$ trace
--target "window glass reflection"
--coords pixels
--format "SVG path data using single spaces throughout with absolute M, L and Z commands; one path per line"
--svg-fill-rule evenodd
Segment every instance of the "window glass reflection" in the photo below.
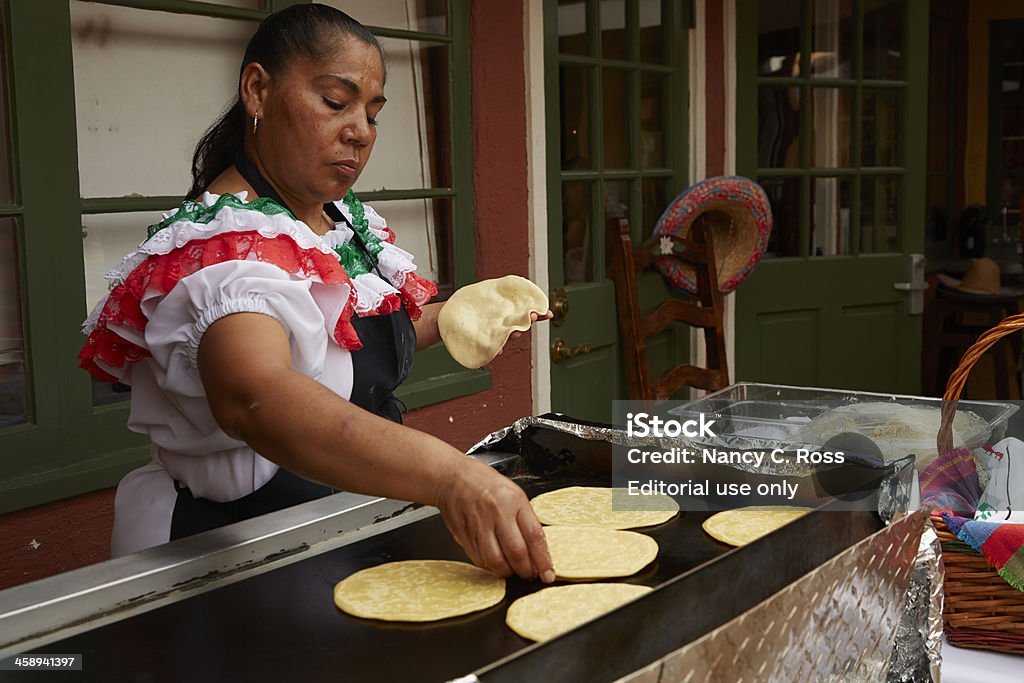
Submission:
M 802 198 L 799 178 L 762 178 L 759 182 L 769 198 L 772 209 L 773 224 L 766 255 L 779 257 L 800 255 L 800 210 Z
M 591 252 L 591 238 L 590 234 L 592 221 L 591 210 L 591 183 L 575 181 L 563 183 L 562 190 L 563 236 L 563 278 L 566 283 L 593 281 L 593 274 Z
M 848 178 L 814 178 L 812 185 L 811 235 L 810 253 L 815 256 L 847 255 L 851 253 L 851 184 Z
M 799 75 L 799 61 L 801 26 L 800 3 L 789 0 L 760 0 L 758 15 L 758 75 L 768 77 L 791 77 Z
M 760 86 L 758 90 L 758 167 L 763 168 L 797 168 L 801 167 L 800 156 L 800 88 L 796 86 Z
M 861 224 L 860 253 L 876 253 L 895 252 L 900 250 L 899 226 L 901 178 L 897 177 L 882 176 L 878 177 L 863 177 L 861 183 L 861 196 L 860 219 Z

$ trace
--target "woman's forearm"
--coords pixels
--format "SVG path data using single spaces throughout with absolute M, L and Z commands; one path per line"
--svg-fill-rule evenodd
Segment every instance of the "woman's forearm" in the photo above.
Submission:
M 316 381 L 290 368 L 287 338 L 276 321 L 269 317 L 240 315 L 221 319 L 208 330 L 200 349 L 200 371 L 215 418 L 227 434 L 248 444 L 258 453 L 296 474 L 338 488 L 436 505 L 439 484 L 468 459 L 438 438 L 394 423 L 355 406 Z
M 418 320 L 414 322 L 417 338 L 417 350 L 421 350 L 432 346 L 441 340 L 437 320 L 438 315 L 445 302 L 437 302 L 425 305 L 421 309 L 421 316 Z

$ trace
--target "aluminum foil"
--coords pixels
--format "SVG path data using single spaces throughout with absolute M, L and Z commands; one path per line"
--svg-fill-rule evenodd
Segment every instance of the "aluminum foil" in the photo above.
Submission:
M 887 677 L 887 683 L 936 683 L 940 682 L 943 588 L 939 540 L 929 520 L 922 534 L 904 607 L 904 612 L 894 644 L 890 667 Z

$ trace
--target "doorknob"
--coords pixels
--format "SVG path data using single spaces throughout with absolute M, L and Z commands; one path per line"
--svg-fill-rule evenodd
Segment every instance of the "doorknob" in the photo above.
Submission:
M 552 362 L 559 363 L 563 360 L 587 353 L 591 351 L 590 344 L 585 342 L 575 347 L 568 346 L 561 337 L 556 337 L 551 346 L 551 352 Z
M 913 315 L 919 315 L 923 313 L 923 293 L 928 287 L 925 281 L 924 276 L 926 265 L 926 257 L 922 254 L 910 254 L 909 269 L 909 281 L 893 283 L 893 288 L 902 291 L 907 291 L 909 295 L 907 301 L 907 313 Z
M 564 323 L 569 311 L 569 302 L 564 288 L 559 288 L 553 292 L 551 306 L 553 316 L 551 322 L 554 326 L 560 326 Z

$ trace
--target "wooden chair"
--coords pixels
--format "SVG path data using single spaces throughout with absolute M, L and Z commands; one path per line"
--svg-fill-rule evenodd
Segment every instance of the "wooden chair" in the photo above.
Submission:
M 615 283 L 619 325 L 625 360 L 629 400 L 664 401 L 684 386 L 691 386 L 710 391 L 721 389 L 729 384 L 723 317 L 723 298 L 718 286 L 716 263 L 705 214 L 694 220 L 689 239 L 669 236 L 675 246 L 673 256 L 693 265 L 698 292 L 694 302 L 671 298 L 661 303 L 654 311 L 644 315 L 639 311 L 637 273 L 651 265 L 660 252 L 661 235 L 647 239 L 634 253 L 628 220 L 612 216 L 607 222 L 609 256 L 612 278 Z M 667 328 L 674 321 L 680 321 L 703 329 L 707 348 L 707 368 L 687 364 L 678 364 L 652 382 L 650 378 L 646 349 L 646 340 Z

